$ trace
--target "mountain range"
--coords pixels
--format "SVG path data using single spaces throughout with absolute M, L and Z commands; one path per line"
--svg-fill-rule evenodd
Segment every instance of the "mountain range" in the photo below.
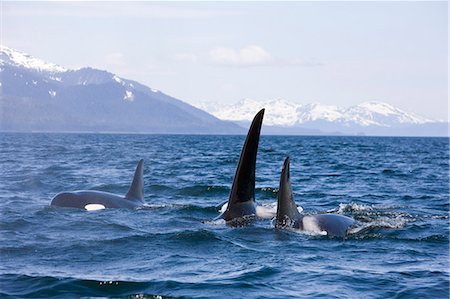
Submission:
M 132 80 L 125 79 L 109 72 L 88 67 L 72 70 L 39 59 L 27 54 L 2 46 L 0 50 L 0 131 L 102 132 L 160 133 L 177 134 L 245 134 L 247 127 L 256 112 L 262 108 L 266 108 L 263 130 L 264 134 L 288 134 L 327 135 L 333 134 L 405 136 L 448 136 L 449 123 L 436 121 L 405 111 L 382 102 L 365 102 L 358 105 L 346 108 L 315 103 L 302 105 L 279 99 L 263 102 L 249 99 L 245 99 L 233 105 L 210 103 L 196 107 Z
M 109 72 L 87 67 L 75 70 L 70 70 L 54 64 L 45 62 L 30 55 L 2 46 L 0 50 L 0 131 L 6 131 L 107 132 L 132 132 L 194 134 L 238 134 L 244 132 L 243 128 L 231 122 L 222 121 L 208 113 L 163 93 L 134 81 L 121 78 Z
M 235 104 L 229 105 L 224 105 L 208 103 L 197 106 L 207 111 L 219 118 L 225 120 L 233 121 L 244 126 L 251 122 L 254 112 L 264 107 L 266 111 L 265 116 L 265 133 L 280 134 L 329 134 L 374 135 L 393 136 L 397 135 L 416 136 L 448 136 L 448 123 L 436 121 L 411 113 L 406 112 L 389 104 L 377 101 L 370 101 L 346 108 L 332 105 L 324 105 L 319 103 L 301 104 L 292 103 L 282 99 L 278 99 L 266 101 L 258 101 L 250 99 L 243 99 Z

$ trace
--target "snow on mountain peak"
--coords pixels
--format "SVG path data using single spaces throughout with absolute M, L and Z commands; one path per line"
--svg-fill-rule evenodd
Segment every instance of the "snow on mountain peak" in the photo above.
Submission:
M 11 64 L 11 65 L 20 66 L 37 71 L 55 73 L 65 72 L 68 71 L 64 68 L 55 64 L 48 63 L 40 59 L 35 58 L 30 55 L 7 47 L 0 44 L 0 65 Z
M 254 118 L 255 113 L 263 108 L 266 108 L 264 123 L 268 125 L 276 125 L 287 126 L 294 125 L 297 119 L 297 115 L 296 111 L 298 105 L 292 104 L 282 99 L 278 99 L 266 102 L 261 102 L 248 98 L 246 98 L 233 105 L 221 107 L 216 111 L 211 111 L 212 114 L 220 119 L 235 121 L 250 121 Z
M 251 121 L 255 113 L 264 107 L 266 110 L 264 124 L 271 126 L 290 126 L 299 125 L 310 122 L 319 121 L 333 122 L 346 125 L 373 126 L 389 127 L 393 125 L 410 124 L 421 124 L 433 121 L 423 117 L 407 112 L 382 102 L 372 101 L 362 103 L 358 105 L 345 108 L 332 105 L 325 105 L 318 103 L 307 104 L 303 105 L 289 102 L 283 99 L 278 99 L 261 102 L 251 99 L 244 99 L 233 105 L 218 105 L 213 109 L 205 109 L 220 119 L 234 121 Z
M 331 121 L 335 121 L 342 117 L 342 114 L 340 110 L 337 106 L 329 105 L 323 105 L 319 103 L 311 103 L 313 104 L 308 104 L 301 106 L 297 109 L 298 119 L 297 123 L 303 123 L 309 121 L 322 120 Z
M 365 102 L 347 109 L 347 113 L 353 115 L 357 114 L 371 120 L 375 123 L 386 123 L 386 121 L 392 122 L 394 119 L 396 123 L 403 124 L 421 124 L 429 122 L 432 122 L 432 120 L 416 115 L 412 113 L 408 113 L 400 109 L 386 103 L 375 101 L 368 101 L 370 102 Z
M 396 108 L 386 103 L 375 101 L 366 101 L 368 102 L 364 102 L 357 105 L 359 107 L 361 107 L 375 111 L 381 114 L 391 111 L 395 110 Z

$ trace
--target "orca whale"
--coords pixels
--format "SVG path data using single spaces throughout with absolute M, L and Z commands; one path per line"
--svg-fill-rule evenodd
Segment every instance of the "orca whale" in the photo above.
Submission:
M 219 216 L 215 219 L 223 219 L 228 222 L 234 219 L 238 219 L 245 216 L 256 215 L 255 190 L 255 176 L 257 152 L 258 148 L 262 123 L 265 109 L 261 109 L 255 116 L 252 122 L 242 149 L 239 161 L 234 178 L 228 201 L 227 209 Z
M 143 166 L 144 160 L 140 160 L 136 168 L 133 180 L 128 192 L 125 196 L 122 196 L 106 192 L 87 190 L 68 192 L 62 192 L 56 195 L 52 200 L 50 204 L 52 206 L 84 209 L 89 210 L 94 210 L 108 208 L 135 208 L 143 205 L 144 194 L 143 171 Z
M 350 227 L 355 224 L 355 220 L 346 216 L 335 214 L 326 214 L 304 215 L 300 214 L 294 200 L 290 178 L 290 160 L 288 156 L 284 162 L 280 178 L 280 182 L 278 196 L 278 202 L 275 226 L 277 228 L 293 228 L 308 232 L 337 237 L 345 237 Z

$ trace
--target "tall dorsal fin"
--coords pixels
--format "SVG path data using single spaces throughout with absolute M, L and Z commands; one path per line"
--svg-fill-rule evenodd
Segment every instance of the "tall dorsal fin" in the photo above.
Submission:
M 125 197 L 128 199 L 136 199 L 143 200 L 144 198 L 144 192 L 143 171 L 143 167 L 144 161 L 142 158 L 138 163 L 137 167 L 136 168 L 133 180 L 129 190 Z
M 287 157 L 284 162 L 283 168 L 280 176 L 280 180 L 278 196 L 278 202 L 276 222 L 276 226 L 279 227 L 289 226 L 293 224 L 292 222 L 297 220 L 302 217 L 298 211 L 297 206 L 294 200 L 292 190 L 290 179 L 290 159 L 291 158 Z M 289 221 L 289 223 L 285 222 Z
M 230 194 L 228 204 L 228 209 L 232 208 L 235 203 L 250 201 L 254 201 L 255 197 L 255 178 L 256 160 L 261 128 L 265 109 L 261 109 L 255 116 L 250 127 L 244 144 L 242 150 Z

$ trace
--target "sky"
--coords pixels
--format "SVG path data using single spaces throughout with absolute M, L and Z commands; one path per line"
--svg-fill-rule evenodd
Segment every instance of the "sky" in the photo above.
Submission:
M 315 102 L 346 107 L 373 100 L 385 102 L 405 110 L 434 119 L 448 119 L 450 113 L 448 105 L 448 7 L 447 1 L 425 2 L 360 2 L 356 1 L 342 2 L 156 2 L 45 2 L 1 1 L 1 44 L 68 68 L 95 67 L 141 83 L 192 104 L 207 103 L 233 104 L 246 97 L 261 101 L 282 98 L 290 102 L 303 104 Z

